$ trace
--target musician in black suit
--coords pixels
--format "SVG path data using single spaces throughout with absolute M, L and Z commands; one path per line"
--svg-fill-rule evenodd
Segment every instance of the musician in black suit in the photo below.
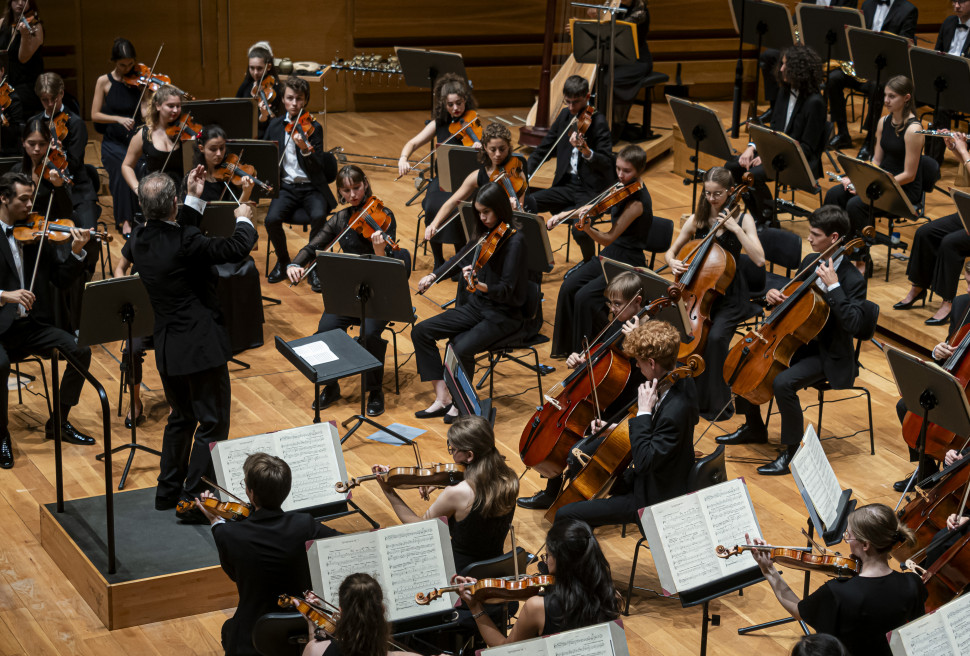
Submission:
M 528 195 L 534 200 L 537 213 L 555 213 L 581 206 L 604 191 L 616 181 L 610 129 L 605 116 L 601 111 L 593 113 L 590 125 L 584 136 L 576 131 L 574 120 L 588 107 L 590 94 L 588 80 L 577 75 L 567 78 L 563 87 L 565 107 L 557 116 L 540 144 L 529 156 L 527 167 L 530 176 L 535 173 L 547 156 L 556 158 L 556 168 L 552 185 L 549 189 L 531 190 Z M 573 235 L 581 249 L 584 261 L 588 261 L 595 254 L 595 242 L 587 235 L 580 231 L 573 230 Z
M 267 278 L 270 283 L 277 283 L 286 278 L 286 267 L 291 262 L 282 223 L 292 221 L 295 212 L 301 207 L 312 222 L 309 237 L 311 241 L 324 223 L 328 214 L 337 205 L 336 200 L 328 185 L 335 180 L 338 168 L 335 156 L 324 151 L 322 127 L 313 120 L 313 130 L 308 142 L 297 128 L 287 133 L 285 128 L 302 114 L 309 99 L 309 83 L 292 75 L 284 83 L 283 102 L 285 113 L 269 122 L 264 139 L 278 142 L 280 153 L 280 188 L 278 197 L 271 202 L 265 221 L 266 230 L 277 257 L 277 263 Z M 315 284 L 316 271 L 310 273 L 310 283 Z
M 259 655 L 252 643 L 252 630 L 257 619 L 267 613 L 280 611 L 276 601 L 281 594 L 299 596 L 312 587 L 305 542 L 335 536 L 337 532 L 317 521 L 308 513 L 282 511 L 280 507 L 290 492 L 292 480 L 290 467 L 280 458 L 264 453 L 255 453 L 248 456 L 243 466 L 246 492 L 253 510 L 246 519 L 228 522 L 209 512 L 198 498 L 197 504 L 210 523 L 222 566 L 227 575 L 236 583 L 239 599 L 235 614 L 222 625 L 222 643 L 227 656 L 255 656 Z
M 967 34 L 970 30 L 970 2 L 964 1 L 960 4 L 953 3 L 954 13 L 946 18 L 941 26 L 934 49 L 939 52 L 965 57 L 970 56 L 970 39 Z M 933 129 L 949 129 L 951 125 L 951 112 L 944 109 L 936 109 L 932 125 Z M 942 140 L 932 139 L 926 143 L 925 153 L 942 163 L 945 150 Z
M 651 320 L 637 326 L 623 341 L 624 352 L 634 358 L 646 380 L 638 389 L 638 414 L 629 420 L 629 432 L 632 451 L 632 465 L 621 475 L 608 498 L 577 502 L 563 506 L 555 513 L 555 523 L 567 519 L 579 519 L 594 527 L 605 525 L 638 522 L 637 509 L 688 493 L 687 480 L 694 462 L 693 433 L 699 418 L 698 404 L 693 378 L 684 378 L 665 391 L 657 383 L 675 366 L 680 340 L 678 331 L 667 322 Z
M 817 269 L 819 275 L 816 283 L 830 309 L 828 319 L 817 336 L 794 353 L 790 365 L 774 378 L 773 392 L 781 417 L 781 452 L 774 462 L 758 468 L 758 473 L 765 475 L 783 475 L 789 472 L 788 466 L 804 433 L 803 415 L 797 391 L 827 380 L 833 389 L 844 389 L 850 387 L 858 373 L 854 350 L 853 337 L 863 331 L 867 321 L 873 320 L 866 308 L 866 280 L 847 256 L 841 256 L 834 261 L 820 262 Z M 809 243 L 815 253 L 822 253 L 850 231 L 849 220 L 845 211 L 835 206 L 827 205 L 816 210 L 810 218 Z M 737 411 L 745 414 L 746 423 L 733 433 L 717 437 L 717 443 L 731 445 L 767 442 L 767 431 L 758 406 L 738 396 L 735 402 Z M 771 289 L 766 295 L 768 302 L 776 307 L 787 298 L 779 289 Z M 800 269 L 810 266 L 816 259 L 813 254 L 803 260 Z
M 83 273 L 84 250 L 91 233 L 78 229 L 72 230 L 71 255 L 59 256 L 57 246 L 45 240 L 40 257 L 40 267 L 34 280 L 34 267 L 37 260 L 37 245 L 22 246 L 12 237 L 12 225 L 26 219 L 31 209 L 34 186 L 29 176 L 16 173 L 8 173 L 0 177 L 0 222 L 4 228 L 6 245 L 0 246 L 0 380 L 5 381 L 0 387 L 0 468 L 12 468 L 14 459 L 8 427 L 8 389 L 6 384 L 10 371 L 11 362 L 33 354 L 47 356 L 54 346 L 87 369 L 90 363 L 91 353 L 88 347 L 79 347 L 74 336 L 45 322 L 37 313 L 42 302 L 30 289 L 47 292 L 51 285 L 64 286 Z M 61 386 L 62 438 L 67 442 L 84 445 L 94 445 L 94 439 L 78 431 L 66 420 L 70 409 L 77 404 L 84 381 L 83 377 L 73 366 L 65 365 Z M 53 417 L 45 425 L 46 438 L 53 439 Z
M 159 172 L 146 176 L 139 184 L 139 200 L 146 222 L 135 229 L 133 237 L 123 248 L 122 255 L 136 267 L 151 299 L 155 322 L 153 338 L 157 365 L 166 397 L 172 408 L 164 433 L 155 505 L 159 511 L 174 508 L 179 500 L 201 493 L 205 489 L 201 476 L 214 476 L 209 451 L 210 443 L 228 438 L 231 395 L 227 364 L 232 351 L 219 308 L 216 293 L 217 274 L 212 265 L 239 261 L 246 257 L 256 242 L 257 234 L 251 222 L 254 210 L 247 204 L 236 209 L 236 230 L 230 238 L 209 238 L 198 229 L 206 203 L 200 199 L 205 180 L 204 167 L 200 165 L 187 177 L 187 193 L 183 207 L 178 210 L 176 185 L 169 176 Z
M 852 141 L 847 125 L 845 89 L 861 90 L 870 96 L 871 100 L 869 110 L 877 117 L 881 115 L 883 106 L 883 93 L 882 88 L 873 94 L 872 83 L 862 82 L 845 74 L 839 67 L 830 72 L 826 88 L 826 96 L 829 100 L 831 119 L 838 131 L 829 144 L 834 148 L 851 147 Z M 906 0 L 865 0 L 862 7 L 866 27 L 871 30 L 889 32 L 907 38 L 915 44 L 915 34 L 918 18 L 918 8 Z M 859 156 L 867 160 L 871 151 L 873 134 L 867 134 L 866 140 Z

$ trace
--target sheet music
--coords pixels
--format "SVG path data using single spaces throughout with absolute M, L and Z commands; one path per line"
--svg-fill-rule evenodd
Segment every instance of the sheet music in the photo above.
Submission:
M 923 618 L 925 622 L 908 626 L 904 633 L 901 629 L 900 633 L 905 651 L 902 653 L 914 656 L 959 656 L 959 652 L 954 652 L 942 618 L 934 614 Z
M 378 539 L 376 533 L 364 532 L 343 536 L 339 536 L 321 541 L 326 543 L 319 553 L 319 566 L 322 573 L 322 583 L 321 590 L 314 590 L 329 602 L 337 604 L 339 588 L 346 576 L 355 573 L 366 573 L 372 575 L 383 587 L 387 584 L 383 576 L 383 568 Z
M 838 505 L 843 492 L 831 465 L 828 460 L 813 426 L 809 425 L 806 431 L 801 444 L 791 462 L 791 467 L 793 474 L 807 494 L 826 530 L 835 525 L 838 519 Z
M 663 547 L 663 551 L 668 558 L 675 591 L 688 590 L 702 585 L 719 577 L 721 570 L 715 554 L 715 545 L 711 537 L 696 494 L 690 494 L 651 507 Z
M 292 350 L 310 366 L 314 366 L 338 360 L 338 358 L 324 341 L 320 340 L 296 347 Z
M 970 652 L 970 594 L 960 596 L 936 610 L 893 631 L 890 636 L 890 645 L 894 656 L 961 656 Z
M 962 596 L 940 608 L 937 613 L 943 617 L 952 641 L 954 654 L 970 654 L 970 596 Z M 940 653 L 934 656 L 942 656 Z
M 278 435 L 279 456 L 289 465 L 292 473 L 292 485 L 290 493 L 282 506 L 283 510 L 306 508 L 343 501 L 347 498 L 346 494 L 337 493 L 334 488 L 335 484 L 343 478 L 332 435 L 336 430 L 328 422 L 281 431 Z
M 254 453 L 267 453 L 275 456 L 279 455 L 276 446 L 275 439 L 268 434 L 239 438 L 217 442 L 211 452 L 217 483 L 245 502 L 246 498 L 243 469 L 243 465 L 248 456 Z
M 730 549 L 737 545 L 745 544 L 745 533 L 752 538 L 761 537 L 757 522 L 754 516 L 750 499 L 741 479 L 736 479 L 721 487 L 704 489 L 697 493 L 711 528 L 711 535 L 715 545 L 723 545 Z M 737 572 L 757 566 L 750 552 L 745 552 L 740 555 L 726 559 L 719 558 L 712 552 L 715 561 L 720 564 L 722 576 L 728 576 Z
M 418 523 L 390 528 L 380 532 L 381 550 L 385 558 L 388 585 L 384 587 L 389 616 L 392 620 L 424 613 L 433 610 L 446 610 L 452 606 L 448 597 L 439 598 L 427 606 L 419 606 L 415 600 L 415 595 L 420 592 L 426 593 L 443 585 L 442 580 L 448 581 L 440 545 L 438 529 L 439 520 L 428 520 Z
M 481 656 L 628 656 L 629 653 L 624 630 L 619 622 L 608 622 L 549 636 L 536 638 L 482 650 Z

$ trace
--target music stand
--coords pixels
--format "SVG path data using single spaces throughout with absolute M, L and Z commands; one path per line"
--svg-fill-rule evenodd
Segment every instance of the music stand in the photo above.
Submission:
M 132 341 L 133 337 L 144 337 L 153 334 L 154 316 L 147 290 L 137 274 L 87 283 L 84 288 L 78 344 L 83 347 L 121 340 L 127 340 L 127 364 L 129 373 L 134 371 Z M 137 421 L 131 420 L 130 442 L 111 449 L 111 454 L 128 449 L 129 455 L 118 485 L 119 490 L 123 490 L 136 451 L 140 450 L 160 457 L 162 452 L 137 443 Z M 129 380 L 129 403 L 133 414 L 134 408 L 134 382 Z M 106 454 L 97 454 L 96 459 L 103 460 Z
M 917 449 L 919 454 L 917 468 L 911 477 L 896 507 L 898 508 L 920 471 L 924 471 L 926 432 L 930 413 L 939 406 L 941 411 L 933 414 L 933 423 L 958 435 L 970 435 L 970 407 L 963 384 L 951 374 L 931 360 L 925 360 L 886 344 L 883 349 L 901 396 L 908 409 L 915 412 L 917 407 L 922 409 L 922 423 L 918 439 Z
M 690 159 L 695 168 L 689 171 L 693 181 L 692 204 L 692 213 L 696 208 L 698 184 L 700 180 L 699 173 L 699 156 L 701 152 L 723 161 L 730 159 L 732 155 L 732 150 L 723 127 L 715 111 L 704 105 L 668 95 L 668 102 L 687 147 L 693 148 L 694 152 Z
M 802 44 L 812 48 L 816 53 L 825 55 L 823 59 L 826 63 L 826 81 L 831 70 L 830 61 L 835 60 L 851 60 L 845 28 L 850 26 L 865 30 L 865 19 L 861 11 L 847 7 L 826 7 L 801 3 L 796 6 L 796 12 Z M 825 89 L 824 84 L 822 91 L 824 97 Z
M 599 80 L 608 80 L 606 115 L 612 123 L 613 86 L 615 73 L 615 65 L 632 64 L 638 60 L 638 47 L 635 24 L 627 22 L 617 22 L 616 17 L 617 12 L 625 12 L 626 8 L 616 7 L 609 9 L 611 19 L 607 22 L 582 20 L 572 20 L 571 33 L 574 59 L 578 63 L 595 64 Z M 573 6 L 600 8 L 600 6 L 573 2 Z M 601 99 L 597 97 L 596 101 L 598 105 Z
M 649 269 L 636 267 L 598 255 L 607 284 L 620 273 L 627 272 L 635 273 L 641 281 L 642 299 L 644 305 L 667 295 L 671 285 L 671 281 L 664 278 Z M 694 338 L 689 329 L 690 324 L 686 308 L 682 300 L 678 300 L 674 305 L 660 310 L 654 318 L 668 322 L 676 328 L 680 334 L 682 343 L 689 343 Z
M 340 284 L 324 284 L 321 291 L 326 312 L 331 314 L 358 317 L 362 336 L 366 318 L 407 323 L 413 319 L 414 313 L 408 280 L 408 270 L 404 262 L 398 259 L 373 255 L 356 256 L 348 254 L 317 251 L 316 261 L 318 273 L 323 281 L 340 281 Z M 398 437 L 394 432 L 368 417 L 366 411 L 366 374 L 370 369 L 360 371 L 360 413 L 344 421 L 341 425 L 346 428 L 349 423 L 356 420 L 356 424 L 341 438 L 341 444 L 365 423 Z M 401 437 L 406 444 L 412 442 Z
M 444 361 L 444 376 L 445 382 L 460 416 L 475 415 L 485 417 L 493 427 L 496 415 L 496 408 L 492 407 L 492 398 L 479 399 L 473 382 L 464 370 L 454 353 L 453 346 L 449 343 L 446 347 Z
M 480 168 L 479 154 L 481 150 L 470 147 L 447 144 L 439 145 L 437 153 L 438 163 L 439 185 L 441 191 L 452 193 L 456 191 L 470 174 Z
M 749 137 L 754 143 L 768 180 L 774 180 L 774 202 L 772 208 L 772 216 L 776 217 L 780 185 L 784 184 L 793 189 L 798 189 L 814 195 L 819 194 L 819 186 L 799 142 L 783 132 L 752 124 L 749 128 Z
M 950 189 L 951 197 L 955 204 L 958 215 L 966 231 L 970 236 L 970 193 L 954 189 Z
M 513 219 L 520 225 L 517 229 L 523 232 L 527 246 L 527 265 L 530 272 L 537 273 L 550 273 L 554 267 L 554 258 L 552 249 L 549 239 L 549 233 L 542 216 L 523 212 L 513 212 Z M 473 228 L 480 222 L 471 202 L 464 201 L 459 204 L 459 211 L 462 228 L 467 242 L 472 241 Z
M 255 139 L 257 135 L 257 120 L 256 101 L 252 98 L 220 98 L 222 99 L 186 101 L 182 103 L 182 111 L 191 113 L 194 121 L 204 126 L 211 124 L 218 124 L 225 130 L 228 139 Z
M 890 216 L 913 220 L 917 219 L 917 213 L 893 175 L 869 162 L 839 154 L 838 159 L 839 164 L 850 179 L 859 197 L 867 200 L 870 220 L 874 226 L 876 209 L 882 210 Z M 889 267 L 892 255 L 892 244 L 890 241 L 887 253 L 886 283 L 889 279 Z
M 933 97 L 933 128 L 944 129 L 950 126 L 938 123 L 938 115 L 942 109 L 963 113 L 970 113 L 970 61 L 963 57 L 918 47 L 911 47 L 909 54 L 915 88 L 915 100 L 924 102 Z
M 867 125 L 866 143 L 870 143 L 874 136 L 874 124 L 877 119 L 876 112 L 872 111 L 873 103 L 882 93 L 885 81 L 896 75 L 904 75 L 912 81 L 913 77 L 909 58 L 910 40 L 904 37 L 882 32 L 873 32 L 864 28 L 848 27 L 846 33 L 850 52 L 858 76 L 869 81 L 873 85 L 870 93 L 869 114 Z

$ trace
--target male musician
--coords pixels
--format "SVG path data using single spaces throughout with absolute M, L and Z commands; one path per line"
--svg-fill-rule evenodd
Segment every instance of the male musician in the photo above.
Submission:
M 257 619 L 267 613 L 279 611 L 277 600 L 280 594 L 300 595 L 312 586 L 306 552 L 306 542 L 339 534 L 305 512 L 282 512 L 281 505 L 289 494 L 292 480 L 290 467 L 280 458 L 264 453 L 254 453 L 248 456 L 243 466 L 246 493 L 254 511 L 248 517 L 238 521 L 228 522 L 208 511 L 198 498 L 196 503 L 210 523 L 222 566 L 227 575 L 236 583 L 239 599 L 235 614 L 222 625 L 222 644 L 228 656 L 254 656 L 258 654 L 252 643 L 252 631 Z
M 651 319 L 640 325 L 624 338 L 623 350 L 635 359 L 646 381 L 638 388 L 638 413 L 629 422 L 630 443 L 632 448 L 632 464 L 614 485 L 610 497 L 568 504 L 558 510 L 554 520 L 579 519 L 593 527 L 612 524 L 637 523 L 637 509 L 687 493 L 687 480 L 694 461 L 692 434 L 699 418 L 698 402 L 693 378 L 681 379 L 664 392 L 657 384 L 675 366 L 680 340 L 679 333 L 670 323 Z
M 206 203 L 200 199 L 205 183 L 205 168 L 200 165 L 187 175 L 185 204 L 179 211 L 175 184 L 169 176 L 156 172 L 145 177 L 139 184 L 139 200 L 146 223 L 135 228 L 132 239 L 122 249 L 122 256 L 136 267 L 148 292 L 155 315 L 154 338 L 156 362 L 166 396 L 172 408 L 164 433 L 155 505 L 157 511 L 175 508 L 178 501 L 200 494 L 205 488 L 201 476 L 214 476 L 209 452 L 212 442 L 227 439 L 229 430 L 231 393 L 227 365 L 231 353 L 228 335 L 224 326 L 215 293 L 217 275 L 212 265 L 238 261 L 246 257 L 256 242 L 257 234 L 252 224 L 253 210 L 248 204 L 236 209 L 236 228 L 229 238 L 209 238 L 198 229 Z
M 847 75 L 838 67 L 830 72 L 826 88 L 826 95 L 829 100 L 831 119 L 838 131 L 829 144 L 833 148 L 849 147 L 852 143 L 847 124 L 845 89 L 861 90 L 870 96 L 869 110 L 876 117 L 881 116 L 883 105 L 883 89 L 873 94 L 872 83 L 863 82 Z M 865 0 L 862 7 L 866 28 L 876 32 L 883 31 L 906 37 L 915 44 L 915 33 L 918 17 L 918 8 L 906 0 Z M 867 160 L 871 157 L 875 132 L 866 135 L 866 140 L 859 154 L 860 158 Z
M 946 18 L 941 26 L 934 49 L 939 52 L 957 56 L 966 57 L 970 56 L 970 39 L 967 34 L 970 29 L 970 0 L 953 0 L 954 13 Z M 928 139 L 925 145 L 925 153 L 942 163 L 945 150 L 945 145 L 941 139 Z M 951 113 L 947 110 L 937 108 L 932 125 L 934 129 L 949 129 L 951 125 Z
M 556 157 L 556 167 L 552 187 L 529 192 L 536 204 L 536 213 L 550 212 L 554 213 L 582 206 L 616 181 L 609 124 L 602 112 L 595 112 L 585 137 L 577 132 L 574 121 L 588 106 L 590 93 L 588 80 L 575 74 L 566 80 L 563 87 L 565 106 L 553 122 L 539 146 L 529 156 L 527 167 L 530 176 L 534 174 L 547 156 Z M 581 231 L 573 230 L 572 235 L 581 248 L 584 262 L 590 260 L 595 253 L 595 241 Z
M 277 257 L 277 263 L 268 276 L 268 283 L 278 283 L 286 278 L 286 268 L 290 261 L 282 223 L 294 221 L 296 210 L 303 209 L 311 224 L 310 238 L 312 239 L 323 225 L 329 212 L 336 206 L 336 201 L 328 185 L 336 179 L 337 161 L 334 155 L 323 150 L 323 134 L 320 124 L 313 120 L 313 132 L 307 141 L 296 127 L 288 133 L 285 128 L 296 121 L 304 111 L 310 92 L 309 83 L 296 76 L 290 76 L 285 80 L 283 100 L 285 114 L 270 121 L 264 139 L 278 142 L 280 149 L 280 188 L 278 197 L 271 202 L 265 221 L 266 230 Z M 318 284 L 315 271 L 310 274 L 310 284 Z
M 22 247 L 12 236 L 13 224 L 26 219 L 31 209 L 34 186 L 30 178 L 22 174 L 8 173 L 0 177 L 0 219 L 6 235 L 6 245 L 0 248 L 0 355 L 0 448 L 0 468 L 13 468 L 14 459 L 8 427 L 8 380 L 11 362 L 33 354 L 48 355 L 55 347 L 87 370 L 91 356 L 90 348 L 78 346 L 74 335 L 50 325 L 37 315 L 41 301 L 33 291 L 43 294 L 54 285 L 62 286 L 83 274 L 84 248 L 90 237 L 88 230 L 72 229 L 71 254 L 66 256 L 49 241 L 44 241 L 35 280 L 34 268 L 37 261 L 37 245 Z M 67 419 L 69 411 L 78 401 L 85 378 L 73 366 L 65 365 L 61 386 L 62 439 L 72 444 L 94 445 L 94 439 L 78 431 Z M 52 416 L 45 425 L 46 439 L 53 439 L 54 424 Z
M 803 415 L 797 392 L 827 379 L 833 389 L 844 389 L 851 386 L 857 374 L 853 336 L 864 332 L 868 322 L 874 322 L 876 313 L 871 311 L 873 304 L 866 305 L 866 280 L 847 256 L 841 256 L 833 260 L 820 262 L 817 267 L 818 278 L 815 283 L 830 308 L 828 319 L 816 338 L 796 351 L 789 367 L 778 374 L 773 381 L 773 392 L 781 417 L 781 443 L 784 448 L 774 461 L 757 469 L 762 475 L 783 475 L 789 473 L 789 464 L 803 435 Z M 809 242 L 814 253 L 822 253 L 850 231 L 847 213 L 837 206 L 828 205 L 815 210 L 810 218 Z M 767 442 L 767 431 L 758 406 L 738 396 L 735 402 L 737 411 L 745 414 L 746 423 L 733 433 L 716 437 L 717 443 L 731 445 Z M 787 298 L 780 289 L 770 289 L 766 295 L 767 302 L 776 307 Z M 800 269 L 811 266 L 816 258 L 811 254 L 802 261 Z M 725 371 L 726 379 L 732 377 Z

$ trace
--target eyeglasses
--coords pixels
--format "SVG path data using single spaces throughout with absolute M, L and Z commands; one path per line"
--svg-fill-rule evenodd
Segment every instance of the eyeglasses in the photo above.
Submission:
M 846 542 L 853 541 L 859 541 L 858 538 L 852 537 L 851 538 L 847 529 L 843 534 L 843 540 Z
M 455 454 L 457 450 L 449 443 L 448 443 L 446 449 L 447 447 L 447 452 L 450 456 Z
M 715 200 L 720 198 L 727 192 L 724 190 L 714 192 L 710 192 L 705 190 L 704 194 L 706 198 Z

